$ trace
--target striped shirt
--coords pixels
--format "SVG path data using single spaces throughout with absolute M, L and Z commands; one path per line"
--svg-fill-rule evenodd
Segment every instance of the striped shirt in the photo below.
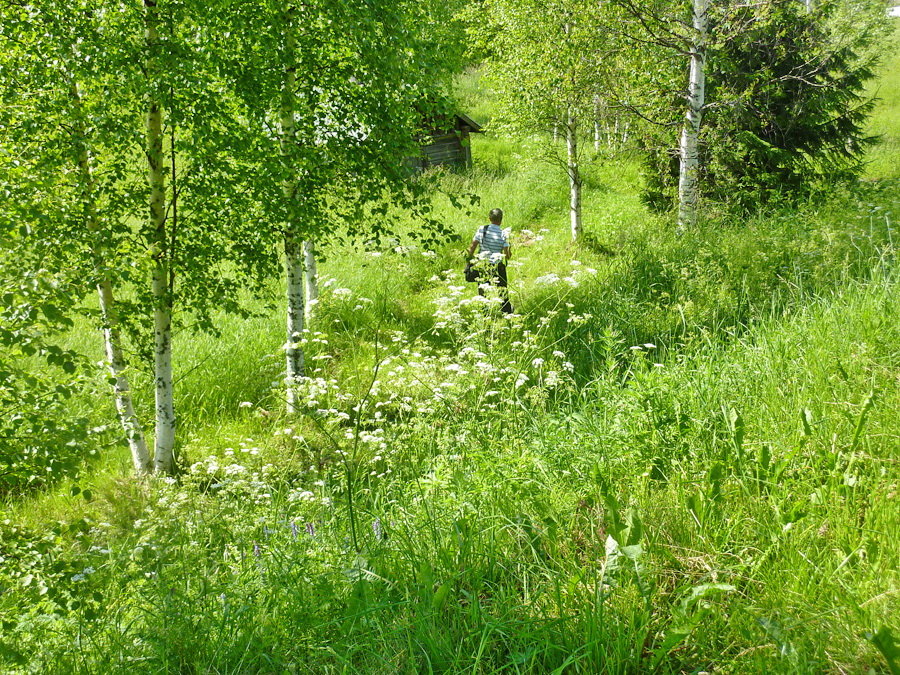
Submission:
M 485 230 L 485 226 L 479 226 L 472 240 L 479 242 L 478 258 L 489 258 L 493 264 L 497 264 L 503 261 L 503 249 L 509 246 L 508 241 L 503 231 L 499 225 L 490 223 Z

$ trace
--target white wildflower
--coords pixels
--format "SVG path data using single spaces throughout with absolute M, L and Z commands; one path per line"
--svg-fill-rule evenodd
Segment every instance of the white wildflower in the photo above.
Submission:
M 554 284 L 560 281 L 559 275 L 552 273 L 545 275 L 539 277 L 535 279 L 535 283 L 540 285 L 544 284 L 548 285 L 550 284 Z

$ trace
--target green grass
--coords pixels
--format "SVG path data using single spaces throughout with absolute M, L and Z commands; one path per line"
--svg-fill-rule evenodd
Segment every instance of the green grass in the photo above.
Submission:
M 740 221 L 715 213 L 698 229 L 676 237 L 667 217 L 649 214 L 639 201 L 637 162 L 628 157 L 587 167 L 584 222 L 592 243 L 574 247 L 568 240 L 565 175 L 539 161 L 532 145 L 488 134 L 473 141 L 474 170 L 437 178 L 442 192 L 477 195 L 479 202 L 470 214 L 435 194 L 435 212 L 458 236 L 431 254 L 417 248 L 330 256 L 321 273 L 351 293 L 325 289 L 316 319 L 321 341 L 309 347 L 315 371 L 308 413 L 288 418 L 280 405 L 281 319 L 274 311 L 248 321 L 222 316 L 220 337 L 180 333 L 176 346 L 182 473 L 176 481 L 130 479 L 125 448 L 109 448 L 79 476 L 10 503 L 0 527 L 0 669 L 12 672 L 632 673 L 725 672 L 890 672 L 881 636 L 898 635 L 900 534 L 897 510 L 900 386 L 900 299 L 896 266 L 897 150 L 886 143 L 873 151 L 869 182 L 836 188 L 828 200 L 757 213 Z M 461 280 L 461 251 L 489 208 L 503 207 L 513 234 L 512 298 L 522 317 L 508 321 L 487 312 Z M 886 65 L 873 130 L 896 133 L 897 55 Z M 473 72 L 460 85 L 479 122 L 491 113 Z M 99 336 L 83 323 L 68 344 L 98 355 Z M 86 396 L 71 405 L 109 419 L 109 399 Z M 136 378 L 139 411 L 147 419 L 152 398 L 146 376 Z
M 900 176 L 900 170 L 896 159 L 900 150 L 900 122 L 897 112 L 900 101 L 900 71 L 896 68 L 898 43 L 897 36 L 900 31 L 900 20 L 893 19 L 895 26 L 893 43 L 887 46 L 883 58 L 883 64 L 879 76 L 870 88 L 871 93 L 877 98 L 877 105 L 871 121 L 871 132 L 878 137 L 878 143 L 870 155 L 870 161 L 867 168 L 866 177 L 874 180 L 889 179 L 897 180 Z
M 554 402 L 530 394 L 501 402 L 487 414 L 465 408 L 449 419 L 442 410 L 386 432 L 392 475 L 377 479 L 355 472 L 359 555 L 351 544 L 345 489 L 336 466 L 307 469 L 313 448 L 276 434 L 275 424 L 253 430 L 254 444 L 239 441 L 253 423 L 224 438 L 208 438 L 206 450 L 229 462 L 225 442 L 253 473 L 250 479 L 197 469 L 179 486 L 142 487 L 123 480 L 101 484 L 84 508 L 72 497 L 63 501 L 91 520 L 60 552 L 46 599 L 30 586 L 21 592 L 35 604 L 21 614 L 9 649 L 28 649 L 59 672 L 90 671 L 107 662 L 129 670 L 303 671 L 331 672 L 514 671 L 630 672 L 656 665 L 664 672 L 718 669 L 811 671 L 879 667 L 878 655 L 864 637 L 896 616 L 897 522 L 891 500 L 872 499 L 895 488 L 898 331 L 897 280 L 879 271 L 870 283 L 849 282 L 842 295 L 818 301 L 788 320 L 769 319 L 730 345 L 712 344 L 660 369 L 638 354 L 625 372 L 615 370 Z M 85 603 L 54 624 L 60 639 L 34 644 L 48 601 L 67 602 L 69 594 Z M 608 534 L 634 545 L 629 558 L 606 555 Z M 732 409 L 741 413 L 743 435 L 729 421 Z M 71 581 L 88 566 L 98 570 L 83 581 Z M 289 499 L 301 489 L 312 491 L 309 501 Z M 671 653 L 665 645 L 692 627 Z M 866 410 L 864 400 L 874 390 L 877 404 Z M 374 450 L 356 457 L 365 467 Z

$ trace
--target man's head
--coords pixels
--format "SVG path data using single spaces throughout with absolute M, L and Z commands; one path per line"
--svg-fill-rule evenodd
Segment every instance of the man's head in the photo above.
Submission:
M 502 222 L 503 216 L 503 212 L 500 208 L 495 208 L 490 211 L 489 216 L 490 222 L 498 225 Z

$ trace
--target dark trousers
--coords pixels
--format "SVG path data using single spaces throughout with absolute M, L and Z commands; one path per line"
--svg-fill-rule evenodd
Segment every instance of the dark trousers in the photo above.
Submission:
M 512 313 L 513 309 L 509 300 L 508 287 L 507 266 L 503 263 L 499 263 L 495 268 L 490 280 L 491 285 L 495 285 L 501 289 L 499 293 L 503 301 L 502 310 L 505 313 Z M 484 296 L 484 291 L 479 284 L 478 291 L 480 295 Z

